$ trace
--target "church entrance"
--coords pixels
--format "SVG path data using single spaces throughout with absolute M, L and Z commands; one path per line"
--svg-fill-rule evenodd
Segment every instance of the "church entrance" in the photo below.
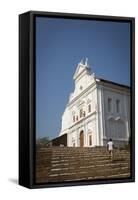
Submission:
M 80 133 L 80 147 L 83 147 L 84 145 L 84 133 L 83 129 Z

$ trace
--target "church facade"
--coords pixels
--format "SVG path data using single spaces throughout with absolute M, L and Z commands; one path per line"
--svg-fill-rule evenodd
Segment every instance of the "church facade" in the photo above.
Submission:
M 62 135 L 67 134 L 67 146 L 72 147 L 87 147 L 102 146 L 106 145 L 108 141 L 111 137 L 116 147 L 117 146 L 123 145 L 128 142 L 130 135 L 130 88 L 127 86 L 115 83 L 105 80 L 96 78 L 95 74 L 91 73 L 91 69 L 88 63 L 87 58 L 85 62 L 81 61 L 78 65 L 74 74 L 73 78 L 75 85 L 74 92 L 70 94 L 69 99 L 62 117 L 61 132 L 60 130 L 59 136 L 64 136 Z

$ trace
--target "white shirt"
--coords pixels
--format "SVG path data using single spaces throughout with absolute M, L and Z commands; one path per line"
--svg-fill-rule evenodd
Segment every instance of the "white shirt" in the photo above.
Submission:
M 110 141 L 106 144 L 108 144 L 108 150 L 113 150 L 113 143 L 114 142 Z

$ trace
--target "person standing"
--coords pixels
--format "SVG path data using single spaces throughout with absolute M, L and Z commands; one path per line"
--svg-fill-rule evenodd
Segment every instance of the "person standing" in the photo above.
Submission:
M 110 138 L 107 144 L 107 148 L 110 155 L 110 158 L 113 159 L 113 151 L 114 145 L 112 139 Z

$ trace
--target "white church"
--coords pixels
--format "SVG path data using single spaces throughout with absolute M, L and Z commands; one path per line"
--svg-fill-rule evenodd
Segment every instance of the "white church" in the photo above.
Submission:
M 130 87 L 116 83 L 110 81 L 97 78 L 94 73 L 91 73 L 91 69 L 88 63 L 87 58 L 85 62 L 82 60 L 78 65 L 75 72 L 73 78 L 75 85 L 74 92 L 70 94 L 69 99 L 64 112 L 62 116 L 62 121 L 61 130 L 59 136 L 64 136 L 62 135 L 67 134 L 67 146 L 72 147 L 88 147 L 101 146 L 106 145 L 108 140 L 111 138 L 116 146 L 119 146 L 127 143 L 129 139 L 130 133 Z

